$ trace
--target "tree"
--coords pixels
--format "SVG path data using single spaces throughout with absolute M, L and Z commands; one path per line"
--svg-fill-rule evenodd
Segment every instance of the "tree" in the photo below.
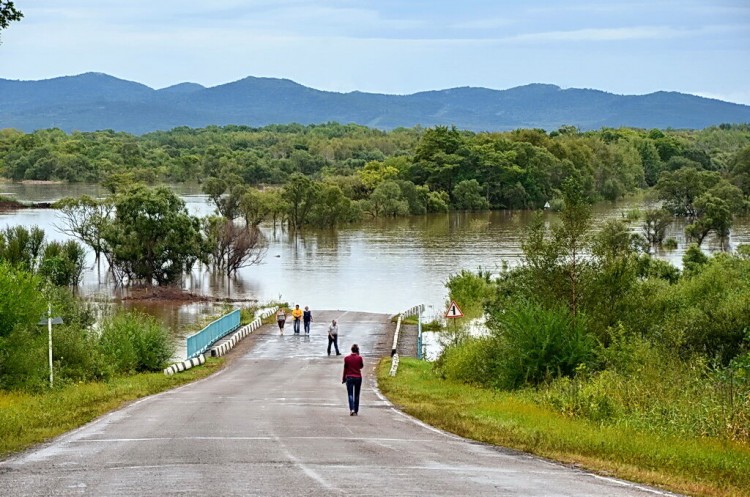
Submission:
M 651 247 L 660 246 L 665 239 L 667 229 L 673 220 L 673 215 L 668 211 L 664 209 L 650 209 L 645 212 L 644 221 L 642 227 L 645 238 Z
M 460 210 L 479 211 L 489 209 L 489 203 L 486 198 L 482 195 L 480 183 L 475 179 L 470 180 L 463 180 L 456 185 L 453 191 L 453 205 L 455 209 Z
M 141 281 L 145 283 L 162 285 L 174 282 L 184 273 L 188 271 L 197 260 L 205 258 L 206 246 L 200 231 L 200 221 L 188 213 L 183 201 L 167 187 L 150 188 L 139 185 L 115 195 L 115 214 L 102 233 L 107 246 L 106 255 L 115 276 L 121 281 Z
M 298 230 L 305 224 L 309 213 L 312 209 L 316 202 L 320 186 L 311 179 L 300 173 L 293 173 L 284 187 L 282 195 L 283 199 L 287 202 L 289 222 L 292 228 Z
M 39 274 L 52 284 L 56 286 L 76 286 L 80 283 L 83 272 L 85 260 L 85 250 L 76 240 L 69 240 L 63 243 L 54 241 L 46 245 L 44 249 L 42 259 L 39 265 Z
M 230 220 L 235 219 L 239 214 L 241 200 L 247 189 L 239 176 L 232 175 L 223 178 L 209 177 L 203 185 L 203 190 L 214 204 L 219 214 Z
M 211 247 L 211 260 L 214 267 L 229 276 L 236 273 L 240 268 L 259 264 L 263 259 L 267 251 L 267 241 L 258 228 L 252 225 L 239 226 L 235 222 L 222 217 L 210 217 L 204 221 L 204 230 L 207 240 L 207 245 Z
M 43 314 L 46 307 L 46 302 L 40 290 L 42 283 L 39 277 L 34 275 L 29 272 L 15 268 L 6 262 L 0 261 L 0 338 L 6 337 L 18 326 L 34 326 Z
M 14 5 L 14 1 L 4 0 L 0 0 L 0 30 L 8 28 L 11 22 L 20 21 L 23 17 L 23 13 L 17 10 Z
M 370 161 L 361 169 L 356 172 L 358 174 L 366 188 L 372 190 L 384 181 L 394 179 L 398 177 L 400 172 L 397 168 L 385 162 L 377 161 Z
M 37 269 L 42 255 L 45 242 L 45 233 L 41 228 L 34 226 L 29 229 L 23 226 L 9 226 L 0 232 L 0 259 L 4 260 L 16 267 L 34 273 Z
M 85 195 L 77 198 L 68 197 L 61 200 L 56 203 L 62 216 L 62 226 L 55 226 L 58 230 L 76 238 L 92 249 L 95 254 L 95 260 L 99 262 L 101 254 L 105 249 L 105 241 L 103 235 L 104 228 L 110 221 L 110 217 L 115 209 L 111 199 L 96 199 Z
M 695 168 L 690 167 L 671 172 L 665 171 L 661 175 L 656 185 L 660 198 L 664 200 L 664 207 L 676 215 L 692 218 L 696 216 L 696 210 L 694 203 L 697 198 L 721 180 L 719 173 L 708 171 L 701 171 Z
M 311 211 L 309 217 L 310 222 L 315 225 L 325 227 L 333 227 L 342 222 L 352 221 L 356 217 L 353 212 L 352 205 L 352 201 L 344 195 L 340 188 L 336 185 L 323 183 L 318 194 L 318 200 Z
M 367 204 L 367 211 L 374 217 L 393 217 L 407 214 L 409 211 L 409 204 L 402 196 L 401 189 L 396 181 L 390 180 L 379 184 L 371 194 Z
M 454 127 L 438 126 L 426 131 L 415 152 L 413 173 L 419 176 L 412 179 L 417 183 L 423 183 L 435 190 L 452 191 L 454 179 L 458 174 L 464 159 L 462 155 L 464 142 L 460 132 Z
M 724 200 L 711 194 L 710 192 L 706 192 L 695 201 L 696 216 L 695 221 L 685 228 L 685 232 L 688 237 L 696 242 L 699 248 L 707 235 L 713 230 L 720 239 L 724 240 L 729 236 L 729 232 L 732 224 L 732 213 L 727 202 Z
M 246 226 L 255 227 L 261 223 L 271 212 L 271 206 L 261 191 L 250 188 L 242 194 L 239 200 L 238 209 L 239 213 L 243 216 Z
M 580 295 L 579 285 L 582 275 L 586 268 L 584 260 L 584 252 L 587 246 L 586 237 L 591 221 L 591 209 L 584 195 L 581 184 L 571 177 L 563 184 L 563 193 L 565 205 L 560 217 L 562 222 L 553 230 L 554 236 L 562 250 L 562 257 L 561 262 L 569 284 L 569 306 L 575 322 L 578 310 L 578 302 Z

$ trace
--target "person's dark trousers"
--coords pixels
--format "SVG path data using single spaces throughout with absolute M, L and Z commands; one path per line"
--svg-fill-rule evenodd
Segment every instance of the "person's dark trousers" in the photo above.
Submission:
M 335 348 L 336 355 L 341 355 L 339 351 L 338 345 L 337 342 L 337 335 L 333 335 L 333 336 L 329 335 L 328 338 L 328 346 L 327 351 L 329 356 L 331 352 L 331 347 L 332 343 Z
M 295 334 L 299 334 L 300 330 L 300 320 L 298 319 L 294 319 L 293 326 L 294 324 L 294 332 Z
M 348 400 L 349 404 L 350 412 L 358 413 L 359 401 L 362 381 L 362 377 L 352 377 L 348 376 L 346 379 L 346 384 L 348 395 Z
M 307 334 L 311 333 L 310 332 L 310 328 L 311 322 L 309 321 L 304 321 L 304 332 Z

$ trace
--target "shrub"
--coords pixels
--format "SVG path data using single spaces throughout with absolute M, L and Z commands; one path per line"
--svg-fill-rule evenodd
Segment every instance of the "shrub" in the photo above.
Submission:
M 662 245 L 663 248 L 667 250 L 676 250 L 678 247 L 678 243 L 676 239 L 672 237 L 666 239 Z
M 494 340 L 488 337 L 468 338 L 459 344 L 445 348 L 435 364 L 436 370 L 446 379 L 461 381 L 469 384 L 486 385 L 493 373 L 487 357 L 492 354 L 487 349 L 494 347 Z
M 39 273 L 54 285 L 61 286 L 77 286 L 81 280 L 85 263 L 85 249 L 77 242 L 72 239 L 63 243 L 54 241 L 49 243 L 44 249 L 42 260 L 39 266 Z
M 127 373 L 160 370 L 172 356 L 174 352 L 174 346 L 167 330 L 160 325 L 154 317 L 135 312 L 121 312 L 103 321 L 99 347 L 110 370 L 115 373 Z
M 450 276 L 446 284 L 449 291 L 450 298 L 454 300 L 460 304 L 466 316 L 471 317 L 479 317 L 482 313 L 482 307 L 484 303 L 494 295 L 494 290 L 495 286 L 491 283 L 489 272 L 483 272 L 480 267 L 477 273 L 466 270 L 462 270 L 457 274 Z
M 565 308 L 544 309 L 540 305 L 531 303 L 520 303 L 496 317 L 490 336 L 478 338 L 467 338 L 445 348 L 437 363 L 437 368 L 445 377 L 466 382 L 503 389 L 514 389 L 527 385 L 537 385 L 545 381 L 562 376 L 573 376 L 580 367 L 592 361 L 596 342 L 585 330 L 583 319 L 574 320 Z
M 8 390 L 15 389 L 21 389 L 31 391 L 37 391 L 49 385 L 48 352 L 48 343 L 47 334 L 31 327 L 17 327 L 4 337 L 0 337 L 0 388 Z
M 41 281 L 35 276 L 25 271 L 15 269 L 8 264 L 0 262 L 0 337 L 7 336 L 18 326 L 34 326 L 45 312 L 47 306 L 40 291 Z
M 592 359 L 595 345 L 594 339 L 585 330 L 584 318 L 580 315 L 574 320 L 568 310 L 563 308 L 546 309 L 535 303 L 521 303 L 509 309 L 498 318 L 499 329 L 493 330 L 497 338 L 495 386 L 512 389 L 528 384 L 535 385 L 549 379 L 561 376 L 573 376 L 580 365 L 588 363 Z

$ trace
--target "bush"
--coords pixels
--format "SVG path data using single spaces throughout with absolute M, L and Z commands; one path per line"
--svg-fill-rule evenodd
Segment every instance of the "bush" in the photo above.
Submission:
M 587 364 L 592 359 L 595 345 L 594 339 L 585 331 L 584 320 L 581 315 L 575 321 L 566 308 L 546 309 L 535 303 L 520 303 L 498 317 L 499 329 L 493 330 L 497 337 L 496 366 L 497 376 L 495 380 L 497 387 L 512 389 L 527 385 L 536 385 L 546 380 L 562 376 L 573 376 L 579 366 Z
M 435 364 L 435 368 L 443 378 L 478 385 L 486 385 L 492 374 L 489 363 L 487 359 L 490 354 L 488 350 L 494 346 L 494 340 L 488 337 L 468 338 L 459 344 L 445 348 Z
M 15 389 L 21 389 L 29 391 L 37 391 L 49 385 L 48 353 L 48 342 L 46 330 L 43 334 L 40 329 L 17 327 L 5 337 L 0 337 L 0 388 L 8 390 Z
M 44 249 L 42 260 L 39 266 L 39 274 L 45 278 L 54 285 L 61 286 L 77 286 L 81 281 L 85 263 L 85 249 L 77 242 L 72 239 L 63 243 L 54 241 L 49 243 Z
M 476 273 L 466 270 L 462 270 L 457 274 L 450 276 L 446 284 L 451 299 L 456 301 L 461 307 L 467 317 L 481 317 L 483 304 L 494 295 L 495 287 L 491 282 L 490 277 L 490 273 L 480 269 Z
M 135 312 L 120 312 L 105 320 L 102 326 L 99 348 L 111 372 L 116 373 L 126 373 L 150 371 L 157 371 L 163 368 L 174 353 L 174 346 L 168 331 L 159 324 L 154 317 Z
M 446 348 L 437 363 L 438 370 L 446 377 L 457 380 L 502 389 L 514 389 L 528 385 L 535 385 L 562 376 L 573 376 L 579 368 L 591 362 L 594 357 L 595 341 L 585 330 L 583 319 L 574 320 L 565 308 L 545 309 L 534 303 L 521 303 L 507 310 L 496 318 L 490 336 L 479 338 L 468 338 Z

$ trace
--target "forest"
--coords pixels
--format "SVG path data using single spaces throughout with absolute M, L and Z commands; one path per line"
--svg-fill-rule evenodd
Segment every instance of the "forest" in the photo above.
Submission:
M 200 182 L 225 217 L 243 217 L 250 222 L 277 216 L 298 228 L 304 225 L 332 226 L 369 217 L 412 215 L 450 210 L 537 209 L 548 203 L 553 208 L 561 207 L 561 185 L 566 178 L 576 177 L 590 201 L 614 200 L 639 190 L 656 186 L 676 215 L 692 216 L 707 209 L 717 211 L 716 198 L 735 214 L 745 209 L 742 201 L 750 194 L 750 126 L 726 124 L 701 130 L 647 130 L 624 128 L 582 132 L 568 125 L 550 133 L 539 129 L 520 129 L 508 132 L 478 133 L 447 127 L 396 129 L 388 132 L 352 124 L 329 123 L 318 125 L 279 125 L 256 128 L 241 126 L 210 127 L 199 129 L 181 128 L 139 136 L 111 131 L 65 133 L 57 129 L 40 130 L 29 134 L 10 129 L 0 130 L 0 175 L 12 181 L 33 180 L 102 183 L 116 189 L 117 184 Z M 711 189 L 711 196 L 692 204 Z

